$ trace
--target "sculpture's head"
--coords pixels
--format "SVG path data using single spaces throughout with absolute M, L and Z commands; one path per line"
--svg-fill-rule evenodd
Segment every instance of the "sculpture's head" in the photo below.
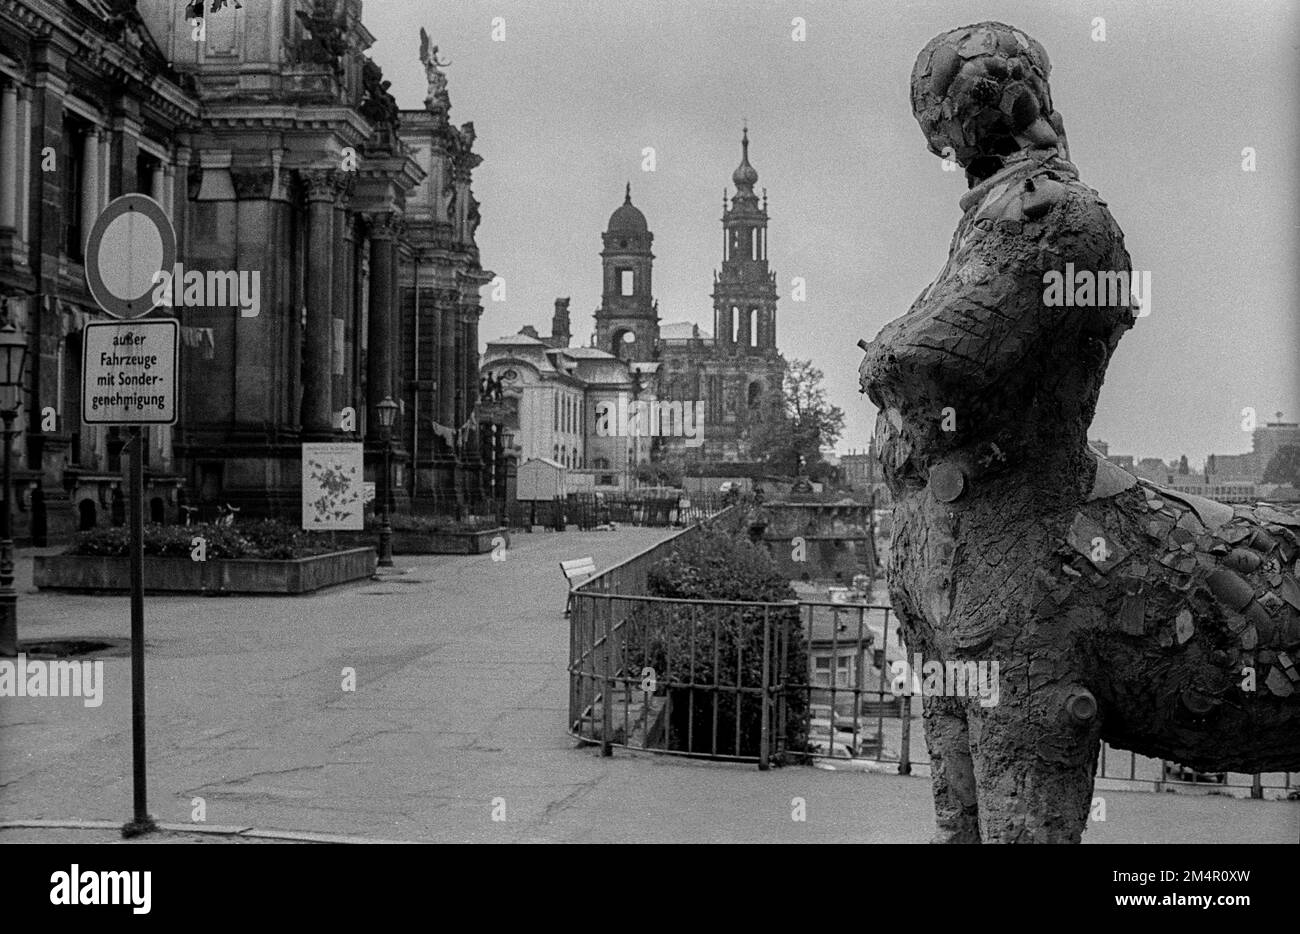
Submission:
M 1024 149 L 1055 147 L 1068 159 L 1063 121 L 1053 109 L 1048 84 L 1050 65 L 1045 48 L 1022 32 L 999 22 L 985 22 L 944 32 L 930 41 L 919 55 L 912 72 L 911 95 L 913 111 L 927 139 L 929 151 L 962 164 L 972 186 L 1000 169 L 1008 156 Z

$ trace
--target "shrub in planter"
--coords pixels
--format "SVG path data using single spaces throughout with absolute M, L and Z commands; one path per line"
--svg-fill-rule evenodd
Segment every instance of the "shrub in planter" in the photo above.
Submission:
M 757 608 L 700 605 L 642 604 L 629 620 L 625 644 L 632 669 L 653 668 L 662 681 L 762 687 L 764 610 Z M 648 572 L 647 588 L 649 595 L 681 599 L 776 602 L 795 599 L 795 593 L 766 550 L 732 534 L 707 529 L 682 544 Z M 760 743 L 761 709 L 759 694 L 716 692 L 701 688 L 672 688 L 669 747 L 686 750 L 691 736 L 695 753 L 711 751 L 715 696 L 718 710 L 718 753 L 735 755 L 737 724 L 740 732 L 739 756 L 758 756 Z M 797 607 L 767 610 L 773 638 L 769 647 L 774 680 L 801 686 L 807 683 L 808 649 Z M 796 753 L 806 750 L 804 717 L 808 701 L 807 691 L 786 691 L 785 722 L 774 727 L 785 732 L 787 750 Z M 782 630 L 788 639 L 785 676 L 776 672 Z M 716 667 L 714 645 L 715 624 L 717 635 Z M 694 658 L 692 663 L 692 626 L 694 630 Z
M 336 549 L 329 534 L 308 532 L 298 527 L 279 520 L 261 520 L 241 524 L 232 529 L 248 542 L 255 556 L 267 559 L 291 559 L 326 553 Z
M 186 526 L 147 524 L 144 528 L 144 554 L 153 557 L 191 557 L 194 537 L 205 539 L 208 559 L 254 558 L 284 560 L 335 551 L 327 538 L 304 531 L 281 521 L 265 520 L 232 526 L 205 524 Z M 70 555 L 125 557 L 129 555 L 129 530 L 124 527 L 108 527 L 79 533 L 65 552 Z

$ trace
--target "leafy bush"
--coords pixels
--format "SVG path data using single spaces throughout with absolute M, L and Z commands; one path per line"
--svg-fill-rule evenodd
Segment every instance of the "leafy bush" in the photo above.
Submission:
M 200 537 L 206 540 L 206 551 L 208 559 L 235 558 L 292 559 L 335 550 L 328 537 L 304 531 L 283 521 L 263 520 L 231 526 L 204 524 L 187 526 L 146 524 L 144 528 L 144 552 L 146 556 L 167 557 L 191 557 L 193 538 Z M 79 533 L 65 553 L 72 555 L 126 557 L 129 553 L 129 530 L 125 527 L 107 527 Z
M 659 681 L 693 686 L 660 688 L 671 696 L 669 747 L 698 752 L 711 752 L 714 704 L 717 709 L 718 754 L 735 754 L 738 727 L 740 756 L 758 756 L 760 744 L 761 706 L 758 693 L 728 691 L 725 687 L 761 688 L 763 681 L 763 607 L 647 603 L 639 606 L 628 622 L 626 641 L 629 669 L 653 668 Z M 694 601 L 709 600 L 771 603 L 796 599 L 796 595 L 767 552 L 743 539 L 720 531 L 704 529 L 699 536 L 688 539 L 647 573 L 648 595 Z M 772 682 L 806 683 L 809 653 L 797 607 L 766 609 L 772 636 L 769 646 Z M 805 749 L 804 718 L 806 695 L 796 691 L 787 696 L 784 728 L 787 750 L 798 753 Z M 778 673 L 782 632 L 787 640 L 785 676 Z M 723 685 L 718 692 L 704 686 Z

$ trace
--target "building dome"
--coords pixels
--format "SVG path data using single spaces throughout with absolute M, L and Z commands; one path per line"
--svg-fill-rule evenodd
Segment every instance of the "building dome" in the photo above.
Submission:
M 742 161 L 732 175 L 733 184 L 738 188 L 752 189 L 758 178 L 758 173 L 750 163 L 748 159 L 748 145 L 747 128 L 745 128 L 742 135 Z
M 647 221 L 643 213 L 630 202 L 630 183 L 628 183 L 624 202 L 610 217 L 607 229 L 608 233 L 628 233 L 639 234 L 648 232 L 648 226 Z

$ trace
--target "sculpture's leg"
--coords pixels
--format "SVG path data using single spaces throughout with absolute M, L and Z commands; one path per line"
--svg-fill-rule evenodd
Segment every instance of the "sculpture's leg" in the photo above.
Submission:
M 973 703 L 967 708 L 982 839 L 988 843 L 1079 843 L 1088 820 L 1099 748 L 1100 720 L 1091 694 L 1069 685 L 1057 686 L 1027 695 L 1019 693 L 990 708 Z
M 975 775 L 973 770 L 966 718 L 959 699 L 940 696 L 925 696 L 923 700 L 924 731 L 931 761 L 932 781 L 937 829 L 931 843 L 980 843 Z

